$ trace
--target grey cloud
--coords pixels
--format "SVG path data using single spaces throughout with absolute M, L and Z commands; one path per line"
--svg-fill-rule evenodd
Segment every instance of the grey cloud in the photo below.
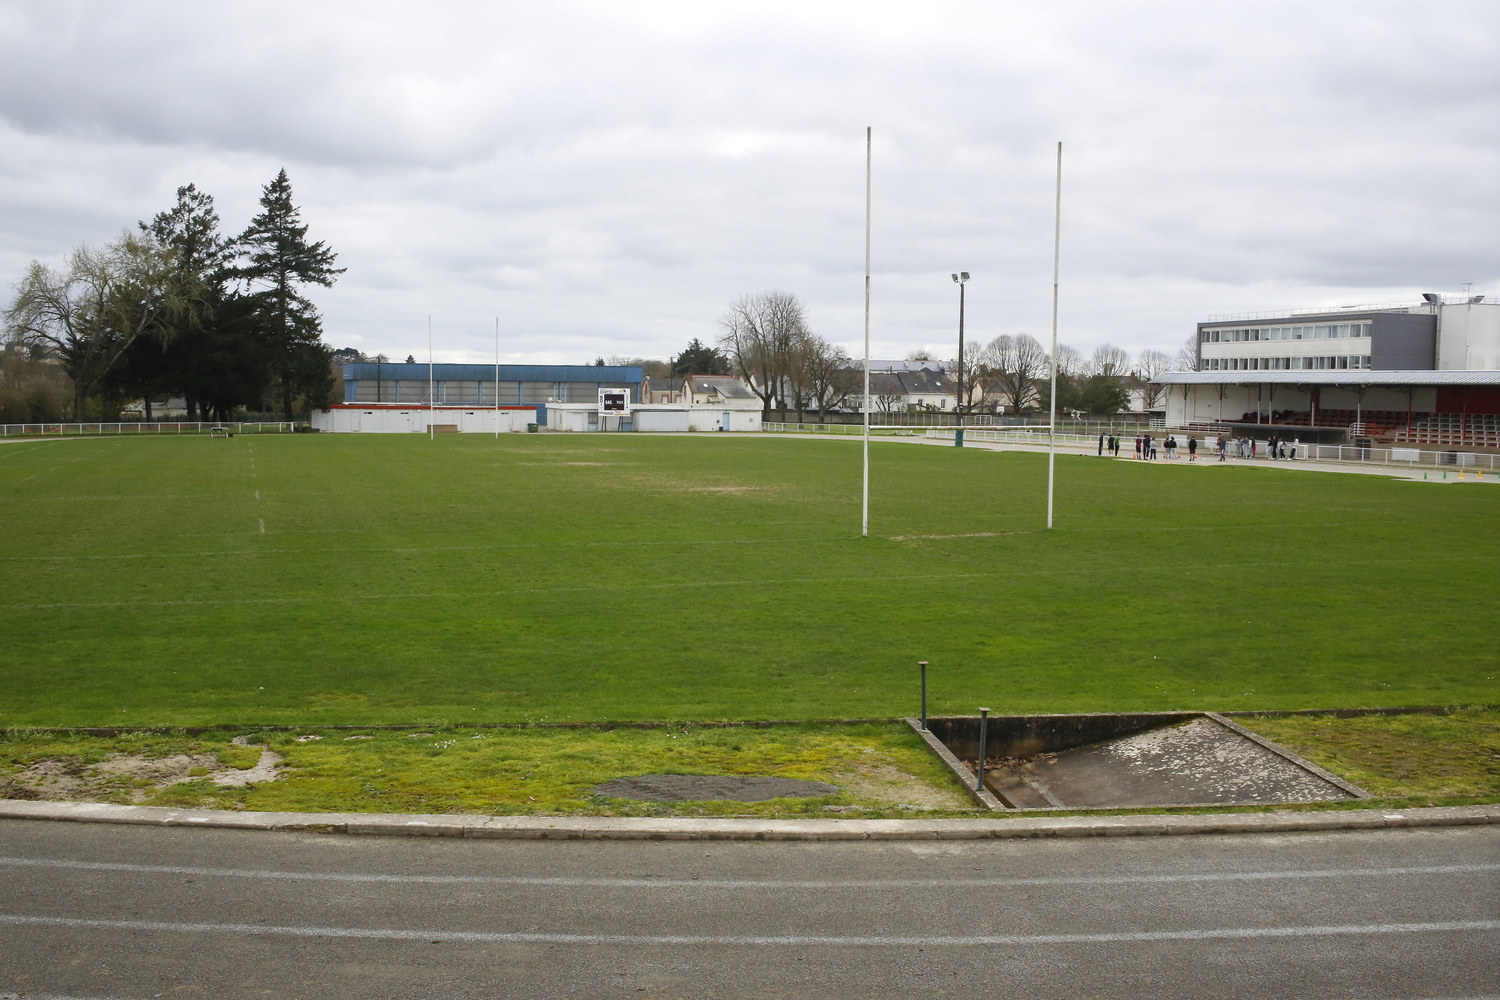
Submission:
M 1414 288 L 1500 281 L 1497 11 L 1492 3 L 1198 3 L 909 5 L 447 5 L 398 8 L 330 4 L 236 8 L 180 4 L 0 6 L 0 213 L 0 279 L 13 280 L 28 256 L 54 256 L 82 238 L 102 239 L 165 205 L 175 185 L 192 180 L 217 196 L 228 227 L 244 225 L 261 183 L 284 164 L 316 237 L 329 240 L 350 270 L 335 290 L 319 293 L 331 339 L 404 354 L 425 337 L 425 315 L 439 315 L 450 354 L 484 356 L 497 312 L 516 357 L 673 352 L 690 336 L 711 336 L 722 304 L 741 292 L 776 286 L 801 292 L 824 333 L 853 346 L 862 327 L 863 125 L 875 124 L 875 339 L 886 355 L 952 338 L 951 268 L 973 271 L 971 324 L 981 335 L 1046 328 L 1050 304 L 1052 141 L 1065 138 L 1064 339 L 1172 349 L 1204 313 L 1402 296 Z

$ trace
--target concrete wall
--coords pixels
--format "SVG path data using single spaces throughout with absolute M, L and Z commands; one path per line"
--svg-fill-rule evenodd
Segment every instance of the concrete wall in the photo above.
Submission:
M 503 433 L 525 432 L 527 423 L 537 423 L 537 411 L 531 408 L 495 409 L 438 407 L 430 411 L 424 407 L 363 407 L 335 406 L 327 412 L 313 411 L 311 425 L 324 433 L 427 433 L 429 424 L 441 427 L 455 427 L 459 433 L 495 433 L 497 427 Z
M 641 404 L 631 406 L 631 430 L 639 432 L 655 433 L 674 432 L 718 432 L 722 429 L 733 431 L 753 432 L 761 430 L 761 412 L 715 406 L 676 404 Z M 549 415 L 548 429 L 553 431 L 582 432 L 599 430 L 596 405 L 580 404 L 553 404 L 548 407 Z M 605 429 L 612 429 L 607 419 Z M 724 426 L 727 413 L 728 425 Z
M 1484 303 L 1443 305 L 1438 319 L 1437 348 L 1437 367 L 1444 370 L 1500 370 L 1500 303 Z

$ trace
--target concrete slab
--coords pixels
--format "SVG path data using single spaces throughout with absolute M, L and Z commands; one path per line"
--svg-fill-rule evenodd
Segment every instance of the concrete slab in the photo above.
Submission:
M 992 789 L 1015 807 L 1131 807 L 1188 804 L 1272 804 L 1348 800 L 1355 796 L 1323 777 L 1210 718 L 1201 717 L 1046 755 L 1042 760 L 997 768 L 986 781 Z

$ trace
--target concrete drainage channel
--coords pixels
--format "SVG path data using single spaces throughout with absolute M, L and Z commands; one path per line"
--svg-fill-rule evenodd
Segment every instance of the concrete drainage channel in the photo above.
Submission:
M 925 731 L 919 718 L 906 720 L 982 805 L 1000 812 L 1206 806 L 1281 805 L 1338 802 L 1372 798 L 1366 791 L 1214 712 L 928 717 Z M 986 762 L 983 786 L 979 784 L 977 762 L 982 752 Z

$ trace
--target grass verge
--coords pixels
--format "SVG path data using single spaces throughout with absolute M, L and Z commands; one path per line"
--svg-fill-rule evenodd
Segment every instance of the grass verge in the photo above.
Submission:
M 473 728 L 437 727 L 419 732 L 368 730 L 127 734 L 113 737 L 16 731 L 0 738 L 0 797 L 61 799 L 199 808 L 283 811 L 519 815 L 933 818 L 984 815 L 911 731 L 901 724 L 810 724 L 768 727 L 707 727 L 679 722 L 649 729 Z M 1254 717 L 1240 722 L 1372 792 L 1376 799 L 1299 805 L 1049 811 L 1049 815 L 1183 814 L 1413 807 L 1500 803 L 1500 711 L 1474 708 L 1443 715 Z M 600 797 L 592 789 L 609 779 L 648 773 L 778 775 L 839 785 L 838 796 L 745 803 L 725 801 L 659 804 Z M 214 779 L 243 773 L 260 761 L 262 745 L 281 759 L 275 780 L 225 788 Z M 238 734 L 259 745 L 250 748 L 229 742 Z
M 899 724 L 835 726 L 814 724 L 761 728 L 670 724 L 651 729 L 508 729 L 436 728 L 418 733 L 384 731 L 288 732 L 225 731 L 221 734 L 139 733 L 112 737 L 18 732 L 0 740 L 0 796 L 71 799 L 179 807 L 289 811 L 590 815 L 900 816 L 970 814 L 972 803 L 916 736 Z M 758 803 L 722 801 L 673 804 L 645 803 L 594 795 L 594 787 L 610 779 L 649 773 L 773 775 L 835 784 L 841 794 L 818 798 L 787 798 Z M 223 787 L 214 781 L 257 763 L 260 751 L 229 743 L 238 734 L 282 757 L 278 779 L 241 787 Z

